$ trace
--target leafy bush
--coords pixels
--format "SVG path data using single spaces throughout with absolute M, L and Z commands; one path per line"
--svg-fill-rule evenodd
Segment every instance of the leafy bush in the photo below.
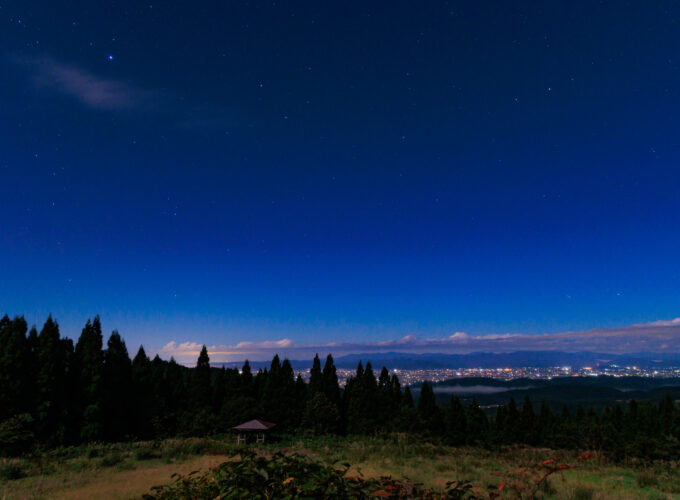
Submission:
M 593 498 L 594 494 L 593 488 L 586 486 L 577 486 L 573 491 L 571 497 L 574 500 L 590 500 Z
M 26 477 L 27 473 L 24 465 L 21 461 L 17 460 L 8 460 L 4 459 L 0 461 L 0 480 L 14 480 Z
M 30 450 L 35 441 L 35 437 L 32 431 L 33 419 L 30 414 L 18 414 L 0 423 L 0 456 L 18 456 Z
M 96 458 L 102 456 L 102 449 L 98 446 L 94 445 L 87 448 L 86 455 L 87 458 Z
M 111 467 L 116 465 L 122 462 L 124 458 L 122 454 L 115 451 L 114 453 L 106 455 L 102 457 L 99 463 L 101 467 Z
M 639 474 L 636 478 L 636 482 L 638 486 L 643 487 L 653 487 L 659 485 L 659 479 L 657 475 L 654 471 L 650 470 L 645 470 Z
M 134 450 L 134 458 L 139 461 L 148 460 L 160 457 L 160 452 L 148 446 L 142 446 Z
M 255 499 L 273 498 L 355 499 L 384 498 L 458 499 L 473 498 L 470 483 L 450 482 L 444 492 L 422 489 L 419 485 L 396 481 L 388 477 L 367 480 L 360 477 L 346 477 L 350 464 L 334 465 L 325 465 L 301 455 L 285 455 L 279 452 L 271 457 L 260 457 L 251 452 L 244 452 L 240 461 L 226 462 L 201 476 L 195 472 L 185 476 L 177 476 L 172 485 L 152 487 L 153 494 L 144 495 L 145 500 L 168 500 L 213 498 L 230 499 L 250 498 Z
M 547 478 L 541 483 L 540 482 L 539 491 L 542 493 L 546 496 L 549 497 L 556 495 L 557 491 L 552 482 Z

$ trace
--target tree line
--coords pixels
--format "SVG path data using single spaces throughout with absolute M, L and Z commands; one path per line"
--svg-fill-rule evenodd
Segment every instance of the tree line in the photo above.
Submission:
M 410 386 L 402 387 L 397 376 L 383 367 L 377 378 L 370 363 L 359 363 L 356 372 L 341 390 L 332 356 L 328 355 L 323 364 L 318 355 L 314 358 L 308 383 L 294 373 L 290 360 L 274 357 L 269 368 L 253 373 L 247 360 L 241 370 L 230 368 L 211 368 L 206 346 L 202 348 L 195 367 L 190 369 L 156 356 L 150 360 L 142 346 L 131 360 L 124 340 L 115 330 L 104 344 L 100 319 L 88 320 L 76 343 L 61 336 L 57 322 L 50 315 L 41 330 L 29 329 L 24 317 L 0 319 L 0 454 L 18 454 L 37 445 L 49 447 L 96 441 L 149 440 L 177 436 L 200 436 L 222 433 L 247 420 L 257 418 L 275 422 L 281 431 L 320 434 L 369 434 L 393 432 L 415 433 L 450 444 L 492 447 L 520 444 L 561 448 L 600 449 L 618 458 L 631 455 L 654 458 L 677 458 L 680 454 L 680 408 L 668 395 L 660 404 L 633 401 L 597 412 L 581 407 L 571 413 L 566 406 L 557 414 L 544 402 L 536 406 L 527 397 L 519 407 L 513 399 L 490 415 L 473 400 L 466 406 L 454 395 L 447 405 L 438 405 L 432 387 L 424 382 L 415 405 Z

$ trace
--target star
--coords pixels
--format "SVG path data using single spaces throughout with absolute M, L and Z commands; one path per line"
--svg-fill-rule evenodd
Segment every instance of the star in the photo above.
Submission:
M 114 56 L 110 54 L 107 57 L 107 58 L 109 61 L 113 61 L 114 60 Z

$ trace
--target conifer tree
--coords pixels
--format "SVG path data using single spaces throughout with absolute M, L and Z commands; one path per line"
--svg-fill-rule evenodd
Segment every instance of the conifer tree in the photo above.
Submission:
M 151 413 L 152 417 L 153 435 L 155 439 L 173 436 L 176 427 L 174 410 L 171 403 L 172 393 L 172 386 L 169 382 L 168 378 L 168 374 L 170 363 L 161 359 L 157 353 L 151 362 L 151 384 L 153 393 Z
M 446 415 L 445 422 L 447 441 L 456 446 L 465 444 L 468 435 L 466 411 L 460 400 L 456 395 L 452 395 L 449 405 L 446 410 Z
M 323 390 L 323 384 L 320 360 L 317 352 L 313 360 L 312 367 L 310 371 L 309 391 L 311 396 Z
M 386 430 L 390 421 L 394 416 L 397 409 L 394 404 L 393 391 L 391 384 L 391 380 L 387 368 L 383 366 L 378 380 L 377 395 L 377 415 L 379 428 Z
M 194 436 L 204 436 L 213 431 L 216 425 L 217 416 L 212 412 L 212 376 L 208 353 L 205 344 L 201 349 L 196 366 L 191 373 L 190 384 L 190 398 L 191 406 L 184 416 L 182 426 L 184 433 Z
M 337 373 L 333 358 L 330 353 L 329 355 L 328 353 L 324 366 L 322 374 L 322 383 L 323 391 L 329 401 L 337 407 L 339 413 L 341 405 L 341 400 L 340 389 L 338 381 Z
M 114 441 L 123 439 L 131 433 L 130 423 L 133 410 L 129 403 L 133 394 L 132 381 L 132 364 L 125 343 L 117 331 L 113 331 L 107 343 L 107 348 L 104 354 L 103 383 L 105 392 L 104 405 L 104 430 L 106 438 Z
M 291 429 L 297 427 L 302 413 L 293 407 L 295 400 L 295 382 L 294 375 L 290 361 L 286 359 L 282 365 L 279 358 L 276 354 L 272 360 L 269 372 L 261 375 L 262 394 L 260 400 L 261 417 L 274 422 L 283 429 Z
M 519 436 L 519 413 L 514 398 L 510 397 L 505 415 L 504 441 L 508 443 L 514 443 L 518 442 Z
M 226 396 L 226 370 L 224 366 L 216 373 L 215 380 L 213 385 L 212 406 L 213 412 L 219 412 Z
M 393 407 L 394 407 L 396 412 L 398 412 L 400 407 L 402 398 L 401 385 L 399 379 L 396 374 L 393 374 L 391 378 L 391 382 L 390 384 L 392 392 Z
M 258 407 L 262 412 L 262 408 L 264 397 L 264 393 L 266 382 L 269 378 L 269 372 L 268 368 L 263 369 L 265 370 L 259 369 L 257 372 L 253 380 L 253 391 L 254 399 L 258 402 Z
M 537 433 L 536 432 L 535 415 L 532 404 L 528 395 L 526 395 L 524 400 L 520 417 L 519 423 L 522 442 L 529 444 L 536 444 Z
M 103 421 L 103 352 L 102 348 L 103 340 L 99 316 L 96 316 L 92 322 L 88 320 L 81 334 L 75 347 L 75 367 L 77 371 L 79 388 L 79 396 L 80 438 L 85 441 L 92 441 L 102 439 L 104 430 Z
M 295 403 L 296 407 L 304 409 L 306 406 L 308 391 L 307 385 L 302 378 L 302 377 L 299 373 L 295 382 Z M 338 414 L 340 414 L 338 408 Z
M 396 419 L 394 420 L 393 427 L 400 432 L 407 432 L 411 433 L 419 430 L 418 414 L 415 408 L 409 385 L 407 385 L 401 398 L 399 409 Z
M 545 400 L 542 400 L 537 421 L 537 426 L 538 440 L 544 442 L 549 441 L 552 430 L 554 416 L 550 407 Z
M 365 432 L 371 433 L 378 429 L 378 419 L 377 394 L 377 381 L 370 361 L 368 361 L 365 366 L 364 373 L 362 378 L 364 391 L 364 408 Z
M 675 405 L 670 394 L 666 393 L 665 397 L 659 404 L 659 424 L 660 432 L 664 435 L 672 435 L 675 412 Z
M 37 352 L 38 366 L 36 372 L 37 398 L 36 416 L 37 420 L 37 429 L 39 438 L 50 445 L 67 444 L 67 417 L 66 390 L 67 386 L 66 373 L 66 353 L 60 337 L 59 327 L 50 314 L 47 319 L 38 337 L 37 344 Z
M 227 394 L 221 411 L 220 418 L 228 428 L 242 423 L 245 421 L 258 417 L 257 410 L 257 404 L 254 381 L 249 361 L 246 359 L 240 373 L 234 373 L 233 384 L 227 384 Z M 236 391 L 233 395 L 229 391 Z
M 434 393 L 429 383 L 426 380 L 422 385 L 418 400 L 417 409 L 423 430 L 433 434 L 440 434 L 443 430 L 443 421 L 440 409 L 439 408 L 436 403 Z
M 23 317 L 17 317 L 12 320 L 6 315 L 0 321 L 0 420 L 30 411 L 31 398 L 28 387 L 31 376 L 29 362 L 29 346 L 26 338 L 27 324 Z
M 25 383 L 24 390 L 26 391 L 24 395 L 25 412 L 34 414 L 38 403 L 36 375 L 38 371 L 39 367 L 37 355 L 38 347 L 38 332 L 35 325 L 30 329 L 26 339 L 25 362 Z
M 12 369 L 14 365 L 13 355 L 9 351 L 9 345 L 12 333 L 12 322 L 8 316 L 4 315 L 0 321 L 0 422 L 15 414 L 12 402 L 14 400 L 13 387 L 15 381 L 16 371 Z
M 192 374 L 191 389 L 191 397 L 195 409 L 201 409 L 208 408 L 211 404 L 212 389 L 211 388 L 211 373 L 209 357 L 205 344 L 201 349 L 196 366 Z
M 151 362 L 151 373 L 153 392 L 154 396 L 153 401 L 153 415 L 157 418 L 163 415 L 166 410 L 165 408 L 166 394 L 168 390 L 165 380 L 165 376 L 166 368 L 168 363 L 161 359 L 157 353 Z
M 408 408 L 415 409 L 414 403 L 411 391 L 409 386 L 407 385 L 405 388 L 404 393 L 402 399 L 402 407 L 404 408 Z
M 62 338 L 60 342 L 65 360 L 66 370 L 65 381 L 66 379 L 64 405 L 66 409 L 66 423 L 64 429 L 64 441 L 67 443 L 77 443 L 80 439 L 80 415 L 79 374 L 75 354 L 75 348 L 73 340 L 69 338 Z
M 309 398 L 305 406 L 301 424 L 304 431 L 319 435 L 328 434 L 335 434 L 339 432 L 340 428 L 340 415 L 336 405 L 329 401 L 324 392 L 318 392 Z
M 133 425 L 133 431 L 138 438 L 143 439 L 150 439 L 153 435 L 153 390 L 151 362 L 142 346 L 141 345 L 132 362 L 132 376 L 134 412 Z
M 167 388 L 165 394 L 166 399 L 164 405 L 166 413 L 164 421 L 164 427 L 163 431 L 164 435 L 169 436 L 177 434 L 179 427 L 179 421 L 187 403 L 187 393 L 184 378 L 183 369 L 172 356 L 166 368 L 165 378 L 164 382 Z
M 484 412 L 474 398 L 466 409 L 466 416 L 468 436 L 468 442 L 469 444 L 486 442 L 488 435 L 488 420 Z
M 297 428 L 300 424 L 304 407 L 299 407 L 295 405 L 296 401 L 296 390 L 295 375 L 290 360 L 285 358 L 281 366 L 279 386 L 281 391 L 280 400 L 284 411 L 281 421 L 284 427 L 290 430 Z
M 248 360 L 246 359 L 242 368 L 240 376 L 240 382 L 242 394 L 245 397 L 251 398 L 255 398 L 255 395 L 253 382 L 253 377 L 250 365 Z
M 347 379 L 344 390 L 342 393 L 341 410 L 342 428 L 343 432 L 358 432 L 355 428 L 357 415 L 356 416 L 357 405 L 353 402 L 357 397 L 355 393 L 362 392 L 360 380 L 363 376 L 364 371 L 361 359 L 358 364 L 355 376 L 351 376 Z
M 347 403 L 347 430 L 351 433 L 373 433 L 376 429 L 376 405 L 377 383 L 370 362 L 367 362 L 365 370 L 359 361 L 355 378 L 351 385 Z

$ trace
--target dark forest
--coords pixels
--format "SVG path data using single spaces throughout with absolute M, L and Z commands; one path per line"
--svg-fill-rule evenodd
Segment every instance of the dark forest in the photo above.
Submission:
M 454 395 L 446 405 L 438 404 L 431 386 L 424 382 L 415 404 L 409 386 L 402 387 L 397 376 L 383 367 L 377 375 L 370 363 L 359 363 L 355 374 L 341 389 L 330 353 L 322 364 L 318 355 L 313 359 L 309 383 L 296 376 L 289 360 L 274 357 L 269 368 L 253 373 L 247 360 L 241 369 L 211 368 L 208 351 L 204 346 L 193 369 L 157 357 L 150 359 L 142 346 L 131 360 L 124 339 L 114 330 L 105 345 L 99 317 L 87 322 L 76 343 L 60 335 L 58 323 L 50 316 L 39 331 L 29 327 L 23 317 L 0 319 L 0 454 L 16 455 L 35 449 L 90 442 L 162 439 L 175 436 L 204 436 L 229 432 L 232 427 L 255 417 L 277 423 L 277 433 L 336 434 L 370 435 L 391 432 L 416 433 L 427 439 L 453 445 L 471 445 L 489 448 L 512 444 L 604 451 L 614 459 L 629 456 L 652 458 L 673 458 L 680 454 L 680 409 L 668 394 L 659 404 L 632 400 L 623 405 L 612 405 L 601 411 L 581 406 L 575 411 L 554 412 L 547 403 L 528 400 L 500 405 L 491 417 L 473 400 L 466 406 Z

